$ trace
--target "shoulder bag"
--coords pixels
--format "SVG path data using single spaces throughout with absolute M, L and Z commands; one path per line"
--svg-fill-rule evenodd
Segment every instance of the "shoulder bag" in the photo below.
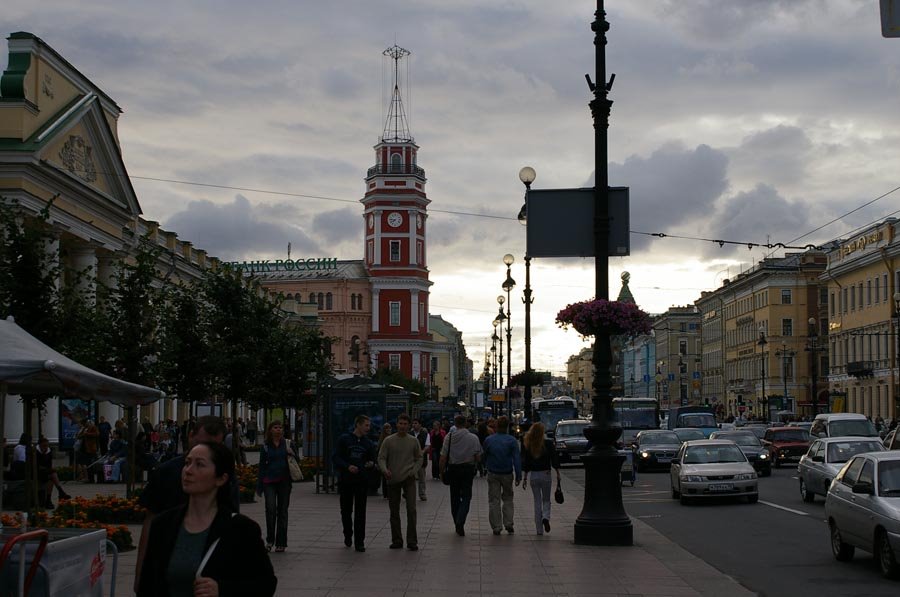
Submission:
M 285 440 L 286 444 L 287 461 L 290 477 L 292 482 L 296 482 L 303 481 L 304 478 L 299 464 L 294 453 L 290 440 Z
M 451 468 L 450 459 L 450 449 L 452 446 L 452 440 L 453 436 L 452 431 L 449 435 L 447 455 L 446 463 L 444 468 L 441 474 L 441 479 L 444 485 L 450 485 L 450 472 Z
M 559 504 L 563 504 L 565 499 L 563 492 L 561 488 L 561 483 L 558 479 L 556 490 L 554 496 L 555 501 Z

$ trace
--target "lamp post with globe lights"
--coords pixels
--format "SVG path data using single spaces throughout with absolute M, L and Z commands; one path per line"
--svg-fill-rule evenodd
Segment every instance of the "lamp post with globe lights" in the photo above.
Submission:
M 525 373 L 524 404 L 524 416 L 526 420 L 531 421 L 532 382 L 531 377 L 531 305 L 533 301 L 531 296 L 532 292 L 530 284 L 530 264 L 531 258 L 528 253 L 526 245 L 525 262 L 525 284 L 523 301 L 525 312 L 525 329 L 524 333 L 525 353 Z M 531 185 L 536 178 L 536 170 L 526 165 L 519 172 L 519 179 L 526 186 L 525 201 L 518 215 L 518 219 L 521 224 L 527 226 L 527 200 Z
M 511 376 L 511 312 L 510 307 L 511 305 L 510 294 L 512 290 L 516 285 L 515 281 L 511 276 L 511 266 L 514 261 L 514 256 L 511 254 L 505 254 L 503 258 L 503 263 L 507 266 L 506 278 L 502 285 L 502 289 L 507 293 L 506 302 L 507 308 L 506 317 L 507 355 L 507 386 L 511 385 L 510 384 Z M 509 388 L 507 387 L 506 394 L 506 402 L 507 416 L 511 416 L 511 398 Z
M 499 380 L 498 389 L 505 387 L 503 367 L 504 358 L 503 347 L 503 322 L 508 319 L 503 309 L 503 304 L 507 301 L 503 295 L 498 295 L 497 300 L 499 307 L 498 315 L 495 319 L 498 323 L 501 332 L 498 334 L 499 342 L 498 360 Z
M 813 414 L 813 419 L 818 413 L 818 390 L 817 386 L 818 366 L 818 359 L 817 354 L 819 349 L 818 340 L 817 321 L 813 316 L 808 319 L 809 330 L 808 333 L 808 343 L 805 351 L 810 351 L 810 366 L 811 378 L 810 389 L 811 391 L 810 398 Z

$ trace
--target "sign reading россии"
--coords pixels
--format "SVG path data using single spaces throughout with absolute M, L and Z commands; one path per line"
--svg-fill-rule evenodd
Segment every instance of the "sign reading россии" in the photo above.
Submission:
M 264 260 L 226 262 L 232 267 L 250 272 L 304 271 L 331 270 L 338 269 L 338 258 L 308 258 L 295 260 L 289 259 Z

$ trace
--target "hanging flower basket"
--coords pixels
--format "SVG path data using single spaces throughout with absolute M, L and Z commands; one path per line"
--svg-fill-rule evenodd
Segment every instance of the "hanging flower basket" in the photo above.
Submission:
M 634 304 L 600 299 L 596 299 L 568 305 L 557 314 L 556 321 L 564 330 L 571 326 L 582 336 L 594 336 L 604 333 L 611 336 L 635 336 L 649 333 L 651 329 L 651 319 L 649 315 Z

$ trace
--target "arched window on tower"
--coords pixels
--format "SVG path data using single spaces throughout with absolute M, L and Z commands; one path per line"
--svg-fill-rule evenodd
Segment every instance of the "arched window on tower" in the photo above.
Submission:
M 308 302 L 311 304 L 316 303 L 316 294 L 314 293 L 310 293 Z
M 354 310 L 358 310 L 357 301 L 357 295 L 355 294 L 351 294 L 351 309 Z
M 392 173 L 397 173 L 402 172 L 402 157 L 400 153 L 394 153 L 391 157 L 391 169 L 390 169 Z
M 319 311 L 324 309 L 324 294 L 320 292 L 317 296 L 317 301 Z
M 332 310 L 333 308 L 333 295 L 330 291 L 326 294 L 325 301 L 325 306 L 326 310 Z

